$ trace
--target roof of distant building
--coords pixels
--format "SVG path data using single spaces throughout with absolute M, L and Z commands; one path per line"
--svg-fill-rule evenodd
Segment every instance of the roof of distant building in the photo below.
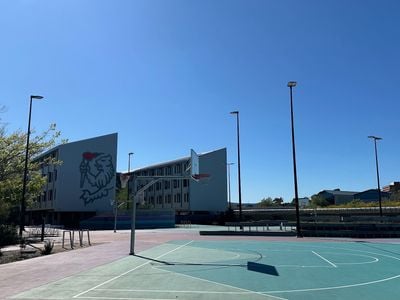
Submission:
M 352 191 L 342 191 L 339 189 L 335 189 L 333 190 L 324 190 L 318 193 L 319 194 L 324 192 L 334 195 L 342 195 L 351 196 L 360 192 Z

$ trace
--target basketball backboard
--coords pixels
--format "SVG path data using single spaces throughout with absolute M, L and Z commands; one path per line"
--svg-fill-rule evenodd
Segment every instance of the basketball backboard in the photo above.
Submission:
M 199 173 L 199 156 L 192 148 L 191 151 L 191 159 L 190 163 L 191 163 L 190 169 L 190 173 L 192 176 L 200 174 Z

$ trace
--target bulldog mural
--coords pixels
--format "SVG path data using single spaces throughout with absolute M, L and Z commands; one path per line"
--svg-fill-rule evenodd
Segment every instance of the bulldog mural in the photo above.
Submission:
M 109 154 L 93 152 L 84 152 L 82 155 L 82 160 L 80 164 L 80 187 L 82 192 L 80 197 L 83 201 L 85 206 L 98 200 L 109 196 L 110 191 L 114 188 L 113 179 L 115 175 L 115 169 L 112 162 L 112 156 Z

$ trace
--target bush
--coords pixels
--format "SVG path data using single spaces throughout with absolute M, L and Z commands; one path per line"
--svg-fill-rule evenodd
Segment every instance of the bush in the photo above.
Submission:
M 17 234 L 17 231 L 15 226 L 9 225 L 0 225 L 0 247 L 8 245 L 18 244 L 19 238 Z
M 42 255 L 47 255 L 51 254 L 52 251 L 54 246 L 54 241 L 45 240 L 44 243 L 44 249 L 41 251 Z

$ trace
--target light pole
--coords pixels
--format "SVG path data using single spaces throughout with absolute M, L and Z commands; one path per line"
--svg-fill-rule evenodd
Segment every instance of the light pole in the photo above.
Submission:
M 239 125 L 239 111 L 233 111 L 229 113 L 235 115 L 236 115 L 237 131 L 237 144 L 238 164 L 238 183 L 239 203 L 239 220 L 241 223 L 242 219 L 242 208 L 241 189 L 241 181 L 240 162 L 240 144 Z
M 378 164 L 377 145 L 377 140 L 382 140 L 382 138 L 375 136 L 368 136 L 368 138 L 370 138 L 374 140 L 375 157 L 376 167 L 377 180 L 378 190 L 378 197 L 379 201 L 380 217 L 384 216 L 383 215 L 382 210 L 382 202 L 380 185 L 379 170 Z
M 298 83 L 294 81 L 290 81 L 287 85 L 290 89 L 290 98 L 291 118 L 291 122 L 292 144 L 293 163 L 294 179 L 295 197 L 296 219 L 296 224 L 297 238 L 302 237 L 299 208 L 298 190 L 297 177 L 296 159 L 295 144 L 294 119 L 293 104 L 293 95 L 292 90 L 297 84 Z
M 134 153 L 133 152 L 129 152 L 128 155 L 128 176 L 130 176 L 130 165 L 131 157 Z M 129 199 L 130 201 L 129 194 L 129 181 L 128 179 L 127 188 L 127 210 L 129 210 Z
M 22 196 L 21 200 L 20 219 L 19 234 L 21 238 L 24 230 L 25 220 L 25 204 L 27 181 L 28 166 L 29 152 L 29 148 L 30 128 L 31 120 L 32 104 L 32 100 L 35 99 L 39 99 L 37 100 L 43 99 L 43 97 L 38 95 L 31 95 L 30 98 L 29 116 L 28 120 L 28 124 L 27 139 L 25 153 L 25 159 L 24 170 L 23 181 Z
M 228 190 L 229 210 L 231 210 L 232 209 L 231 204 L 231 191 L 230 174 L 230 166 L 234 164 L 235 163 L 227 163 L 228 175 Z

